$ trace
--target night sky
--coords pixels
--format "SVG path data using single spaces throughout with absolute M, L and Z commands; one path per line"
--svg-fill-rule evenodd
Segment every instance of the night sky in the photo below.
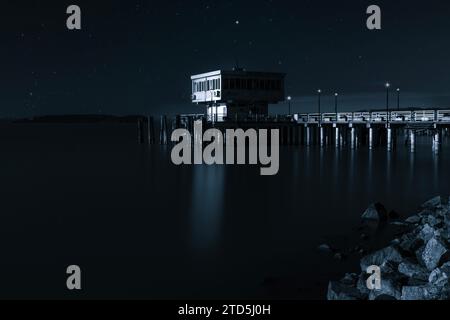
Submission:
M 309 112 L 315 109 L 314 92 L 320 87 L 324 92 L 324 109 L 332 109 L 332 94 L 337 90 L 342 96 L 341 107 L 348 109 L 360 109 L 384 106 L 384 84 L 388 79 L 394 87 L 402 88 L 402 106 L 429 106 L 450 107 L 450 3 L 446 1 L 395 1 L 247 0 L 199 1 L 195 0 L 133 1 L 23 1 L 2 1 L 0 27 L 3 43 L 0 50 L 1 66 L 0 117 L 16 117 L 51 114 L 150 114 L 194 112 L 203 110 L 190 104 L 190 75 L 218 69 L 231 69 L 237 63 L 248 70 L 287 72 L 287 95 L 293 96 L 294 112 Z M 82 31 L 69 31 L 66 27 L 66 8 L 71 4 L 78 4 L 82 10 Z M 382 8 L 382 31 L 369 31 L 366 27 L 366 8 L 373 3 Z M 285 112 L 285 103 L 272 108 L 272 112 Z

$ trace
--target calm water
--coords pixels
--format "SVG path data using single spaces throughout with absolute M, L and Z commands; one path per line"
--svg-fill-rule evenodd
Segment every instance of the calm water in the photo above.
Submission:
M 389 154 L 383 147 L 370 152 L 364 146 L 357 151 L 298 147 L 282 148 L 280 156 L 280 173 L 275 177 L 260 177 L 259 167 L 217 166 L 176 167 L 171 164 L 169 150 L 156 146 L 137 145 L 135 126 L 127 125 L 1 125 L 0 130 L 1 209 L 0 214 L 1 281 L 0 297 L 5 298 L 167 298 L 181 299 L 196 298 L 261 298 L 324 299 L 328 280 L 338 278 L 346 271 L 357 271 L 356 259 L 339 262 L 317 250 L 318 245 L 326 241 L 345 242 L 355 236 L 360 216 L 369 203 L 377 201 L 406 215 L 415 211 L 419 204 L 438 194 L 450 194 L 450 148 L 444 148 L 438 157 L 432 153 L 429 138 L 420 139 L 416 154 L 410 154 L 404 146 Z M 65 268 L 72 264 L 80 265 L 83 271 L 83 293 L 70 293 L 65 288 Z

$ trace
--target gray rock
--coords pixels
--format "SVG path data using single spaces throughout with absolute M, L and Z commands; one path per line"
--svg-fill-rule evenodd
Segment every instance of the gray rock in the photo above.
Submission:
M 432 215 L 428 215 L 423 219 L 422 223 L 426 223 L 432 227 L 435 228 L 435 227 L 443 222 L 441 218 L 436 217 Z
M 337 253 L 333 256 L 334 259 L 339 260 L 345 260 L 347 258 L 345 254 L 339 252 Z
M 422 205 L 423 211 L 410 217 L 403 222 L 394 222 L 390 224 L 400 226 L 404 225 L 408 228 L 396 229 L 395 238 L 389 246 L 361 258 L 360 263 L 362 274 L 348 274 L 341 280 L 337 282 L 330 282 L 327 295 L 329 300 L 359 300 L 363 299 L 378 300 L 390 299 L 413 300 L 450 300 L 450 250 L 448 250 L 450 241 L 450 204 L 442 202 L 442 197 L 435 197 Z M 379 222 L 388 218 L 385 208 L 380 204 L 372 204 L 361 217 L 365 220 L 365 226 L 372 224 L 379 226 Z M 366 272 L 368 267 L 373 265 L 380 266 L 382 274 L 382 283 L 381 290 L 368 290 L 366 282 L 369 276 Z M 365 239 L 364 235 L 360 238 Z
M 443 272 L 441 269 L 437 268 L 430 273 L 429 280 L 430 284 L 432 284 L 439 287 L 443 287 L 444 285 L 448 284 L 449 280 L 447 273 Z
M 390 222 L 390 225 L 402 227 L 406 227 L 410 225 L 409 224 L 405 222 L 397 221 L 392 221 L 394 222 Z
M 427 242 L 432 238 L 435 236 L 435 232 L 436 230 L 427 223 L 422 228 L 418 236 L 421 239 L 425 242 Z
M 420 222 L 421 221 L 421 217 L 417 215 L 414 215 L 410 217 L 405 220 L 406 223 L 412 224 L 416 224 Z
M 369 274 L 365 273 L 361 273 L 359 277 L 357 282 L 356 287 L 362 295 L 368 297 L 370 293 L 370 291 L 367 287 L 367 280 L 369 276 Z
M 417 255 L 418 260 L 431 272 L 437 267 L 441 258 L 447 251 L 446 247 L 442 243 L 442 242 L 435 238 L 431 238 L 424 247 L 418 250 Z
M 377 300 L 381 296 L 387 296 L 400 301 L 402 294 L 402 289 L 401 282 L 402 276 L 396 273 L 389 273 L 385 274 L 383 273 L 381 280 L 381 290 L 371 290 L 369 294 L 369 300 Z
M 447 213 L 444 217 L 444 222 L 447 227 L 450 227 L 450 214 Z
M 437 268 L 430 273 L 429 277 L 429 283 L 436 286 L 443 287 L 450 284 L 450 262 L 447 262 L 440 267 L 442 268 Z
M 417 237 L 412 233 L 404 234 L 401 238 L 401 242 L 398 246 L 405 251 L 412 253 L 415 253 L 419 247 L 420 248 L 424 243 L 425 242 L 423 240 Z
M 449 208 L 448 206 L 446 207 L 438 208 L 436 209 L 436 213 L 437 217 L 442 218 L 446 216 L 448 216 L 449 212 Z
M 355 287 L 359 278 L 359 277 L 357 274 L 353 273 L 347 273 L 341 281 L 342 284 L 348 285 L 354 287 Z
M 363 300 L 367 298 L 367 297 L 362 294 L 354 287 L 350 285 L 342 283 L 341 281 L 333 281 L 329 283 L 327 295 L 327 299 L 330 300 Z
M 424 281 L 428 279 L 429 277 L 428 275 L 429 273 L 425 268 L 417 264 L 413 263 L 409 261 L 403 261 L 398 267 L 398 271 L 402 274 L 410 278 L 411 278 Z
M 402 257 L 399 251 L 393 246 L 390 246 L 385 248 L 362 258 L 360 264 L 362 272 L 366 272 L 368 267 L 374 265 L 381 267 L 385 265 L 389 262 L 400 263 L 402 262 Z
M 442 201 L 441 196 L 437 196 L 425 202 L 421 207 L 424 208 L 434 209 L 441 205 Z
M 439 297 L 441 290 L 438 288 L 434 286 L 430 285 L 427 285 L 423 286 L 403 286 L 402 291 L 401 300 L 415 300 L 413 301 L 422 300 L 435 300 L 439 299 Z
M 378 203 L 374 203 L 369 206 L 363 214 L 361 218 L 364 220 L 384 221 L 387 220 L 388 216 L 387 210 L 385 208 L 382 204 Z
M 450 227 L 446 227 L 442 229 L 441 229 L 440 233 L 439 231 L 441 237 L 445 239 L 447 239 L 448 242 L 450 242 Z
M 318 248 L 319 251 L 329 253 L 333 251 L 329 245 L 327 244 L 321 244 Z
M 428 280 L 421 280 L 413 278 L 409 278 L 406 283 L 407 286 L 411 286 L 415 287 L 420 286 L 424 286 L 429 284 Z

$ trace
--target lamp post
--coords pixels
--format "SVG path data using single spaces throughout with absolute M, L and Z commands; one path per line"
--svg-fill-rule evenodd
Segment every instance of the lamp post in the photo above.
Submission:
M 390 84 L 388 81 L 385 86 L 386 88 L 386 113 L 387 111 L 386 119 L 386 123 L 389 124 L 389 92 Z
M 321 124 L 321 97 L 322 90 L 320 89 L 317 90 L 318 96 L 318 106 L 319 120 L 319 124 Z
M 397 109 L 399 112 L 400 108 L 400 88 L 397 88 Z
M 337 93 L 334 94 L 335 98 L 335 109 L 336 119 L 336 123 L 338 120 L 338 98 L 339 94 Z
M 290 96 L 287 97 L 289 110 L 289 115 L 291 115 L 291 103 L 292 97 Z

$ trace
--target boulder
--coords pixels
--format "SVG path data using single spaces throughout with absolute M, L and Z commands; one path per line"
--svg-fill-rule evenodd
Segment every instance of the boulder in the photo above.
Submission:
M 449 284 L 450 284 L 450 262 L 447 262 L 440 267 L 442 268 L 437 268 L 430 273 L 429 278 L 429 283 L 436 286 L 443 287 Z
M 424 218 L 422 223 L 425 223 L 434 228 L 443 222 L 442 218 L 438 217 L 436 217 L 433 215 L 429 215 Z
M 399 245 L 400 248 L 407 252 L 416 254 L 415 253 L 420 247 L 424 245 L 424 241 L 413 234 L 409 233 L 404 235 L 401 238 L 401 242 Z
M 446 247 L 442 243 L 441 241 L 435 238 L 431 238 L 425 246 L 417 251 L 417 257 L 419 261 L 424 266 L 431 272 L 437 267 L 442 257 L 447 251 Z
M 381 267 L 385 265 L 389 262 L 400 263 L 402 262 L 402 257 L 399 251 L 393 246 L 390 246 L 385 248 L 362 258 L 360 264 L 362 272 L 366 272 L 368 267 L 374 265 Z
M 428 271 L 423 267 L 410 261 L 407 260 L 401 263 L 400 263 L 398 267 L 398 271 L 402 274 L 410 278 L 411 278 L 424 281 L 428 279 L 429 278 L 428 273 Z
M 362 295 L 369 297 L 370 291 L 367 286 L 367 280 L 370 275 L 364 272 L 362 272 L 359 277 L 357 282 L 356 287 Z
M 425 202 L 421 207 L 423 208 L 434 209 L 441 205 L 442 203 L 442 201 L 441 196 L 437 196 Z
M 333 257 L 334 259 L 339 260 L 344 260 L 348 257 L 343 253 L 337 252 Z
M 362 215 L 361 218 L 364 220 L 383 221 L 387 220 L 388 216 L 388 214 L 386 208 L 380 203 L 375 203 L 370 205 Z
M 403 286 L 402 291 L 401 300 L 415 300 L 413 301 L 422 300 L 435 300 L 439 299 L 439 297 L 441 290 L 438 288 L 434 286 L 430 285 L 426 285 L 422 286 Z
M 435 236 L 435 234 L 436 230 L 427 223 L 427 224 L 424 225 L 419 233 L 418 237 L 424 241 L 424 242 L 428 242 L 429 240 Z
M 433 270 L 430 275 L 429 278 L 429 283 L 439 287 L 442 287 L 449 283 L 449 279 L 447 273 L 442 271 L 442 270 L 438 268 L 434 270 Z
M 333 251 L 331 247 L 327 244 L 321 244 L 318 248 L 318 250 L 322 252 L 331 253 Z
M 390 297 L 396 300 L 400 300 L 402 295 L 402 288 L 401 284 L 402 280 L 402 276 L 397 273 L 386 273 L 388 274 L 383 273 L 381 279 L 381 290 L 371 290 L 369 294 L 369 300 L 378 300 L 378 298 L 382 296 L 386 298 L 386 297 Z
M 327 295 L 329 300 L 383 300 L 387 299 L 408 300 L 445 300 L 450 299 L 450 246 L 450 205 L 443 203 L 441 197 L 435 197 L 422 205 L 423 211 L 408 218 L 404 222 L 392 220 L 391 224 L 401 226 L 402 228 L 391 228 L 395 237 L 391 244 L 385 248 L 364 256 L 360 259 L 360 266 L 362 271 L 359 275 L 353 274 L 348 274 L 341 280 L 337 282 L 330 282 Z M 373 225 L 379 228 L 381 221 L 387 220 L 388 216 L 384 207 L 380 204 L 372 204 L 364 213 L 362 217 L 365 221 L 364 225 L 367 231 L 367 225 Z M 369 290 L 366 283 L 369 276 L 366 272 L 368 267 L 374 265 L 381 268 L 381 290 Z M 362 233 L 361 240 L 366 239 L 366 233 Z M 341 254 L 337 254 L 335 258 L 341 258 Z M 357 252 L 360 247 L 350 252 Z
M 346 284 L 344 285 L 354 286 L 352 287 L 356 286 L 357 282 L 359 278 L 357 274 L 353 273 L 348 273 L 343 277 L 345 278 L 341 279 L 341 283 Z
M 415 224 L 420 223 L 421 219 L 422 218 L 418 215 L 414 215 L 410 217 L 405 220 L 405 222 L 411 224 Z
M 358 290 L 352 285 L 346 284 L 341 281 L 331 281 L 328 286 L 327 299 L 330 300 L 363 300 L 367 298 Z

